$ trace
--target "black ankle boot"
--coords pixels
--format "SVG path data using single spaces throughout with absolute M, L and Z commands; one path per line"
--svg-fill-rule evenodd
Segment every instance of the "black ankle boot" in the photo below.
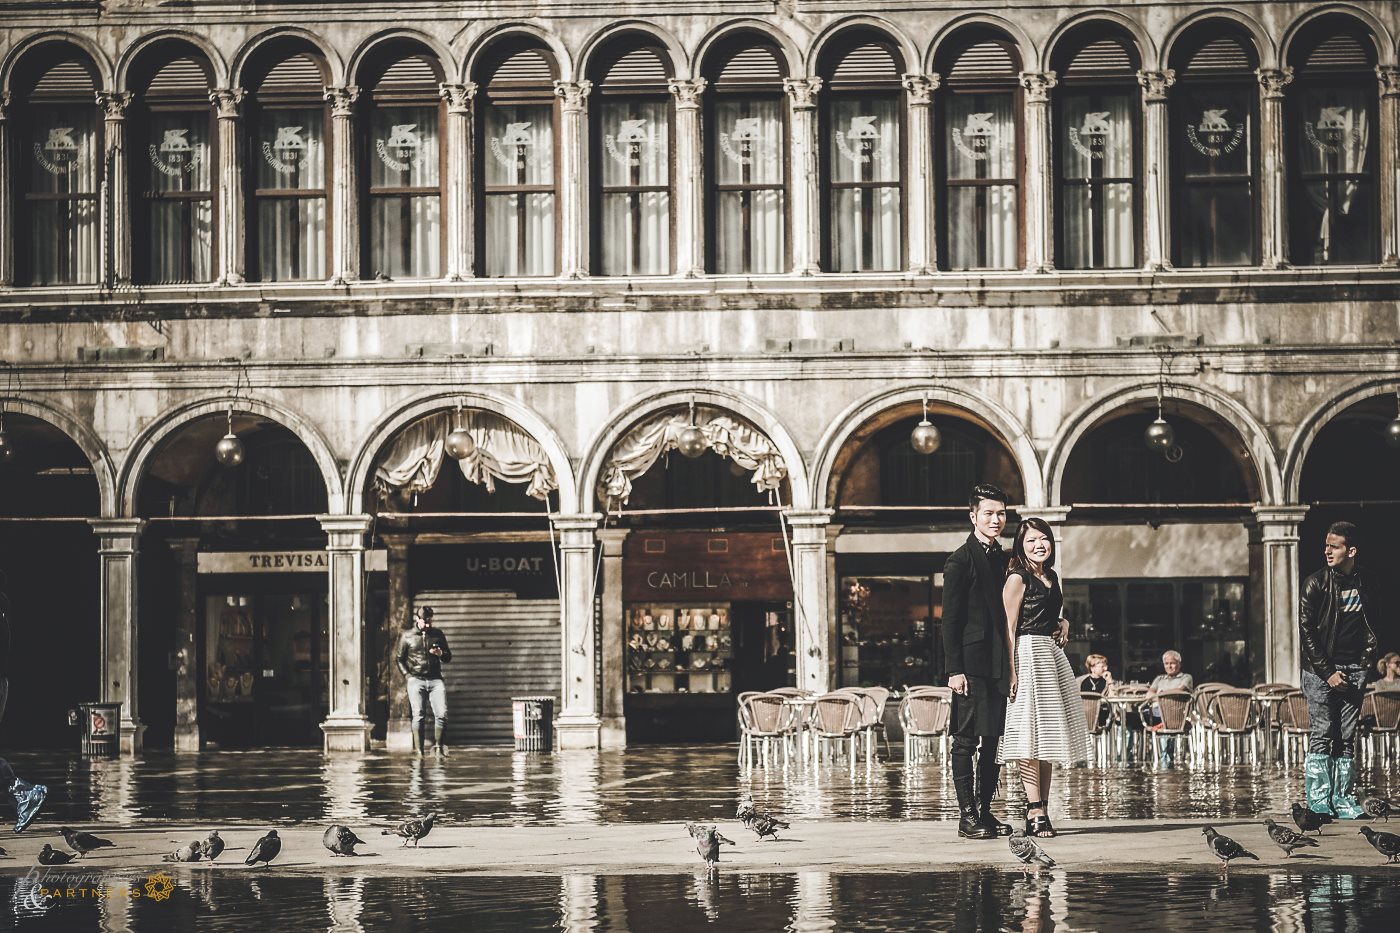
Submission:
M 996 793 L 1001 773 L 1001 766 L 996 763 L 994 750 L 989 761 L 985 757 L 988 753 L 985 749 L 982 753 L 984 758 L 978 770 L 977 802 L 978 818 L 991 832 L 994 836 L 1009 837 L 1012 832 L 1012 827 L 996 818 L 991 812 L 991 802 Z
M 997 837 L 995 831 L 983 823 L 979 813 L 971 775 L 964 776 L 959 775 L 953 780 L 958 799 L 960 815 L 958 830 L 959 837 L 973 839 L 992 839 Z

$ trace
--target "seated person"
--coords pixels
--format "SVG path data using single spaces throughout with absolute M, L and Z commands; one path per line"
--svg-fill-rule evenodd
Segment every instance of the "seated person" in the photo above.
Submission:
M 1371 684 L 1372 689 L 1385 691 L 1400 690 L 1400 653 L 1390 651 L 1378 660 L 1377 667 L 1382 676 Z
M 1167 650 L 1162 657 L 1164 673 L 1153 679 L 1144 700 L 1151 703 L 1150 709 L 1144 709 L 1144 718 L 1146 725 L 1150 728 L 1160 725 L 1162 721 L 1160 708 L 1154 700 L 1160 692 L 1172 690 L 1185 690 L 1190 691 L 1194 689 L 1194 678 L 1188 673 L 1181 672 L 1181 655 L 1176 650 Z
M 1080 689 L 1084 692 L 1092 692 L 1107 696 L 1116 693 L 1117 687 L 1112 674 L 1109 670 L 1106 656 L 1099 654 L 1091 654 L 1085 661 L 1088 673 L 1080 679 Z M 1097 728 L 1101 729 L 1106 726 L 1112 717 L 1112 708 L 1106 704 L 1100 704 Z

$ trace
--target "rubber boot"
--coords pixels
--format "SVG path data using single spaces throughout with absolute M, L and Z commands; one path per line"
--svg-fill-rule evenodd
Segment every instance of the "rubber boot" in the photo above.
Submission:
M 978 783 L 978 815 L 980 822 L 991 830 L 994 835 L 1008 838 L 1012 832 L 1012 827 L 996 818 L 991 812 L 991 803 L 996 793 L 1002 768 L 993 755 L 990 761 L 979 762 Z
M 996 832 L 981 821 L 979 810 L 974 790 L 974 781 L 972 775 L 958 775 L 953 779 L 958 800 L 960 816 L 957 834 L 962 838 L 977 839 L 996 839 Z
M 1358 819 L 1365 816 L 1364 810 L 1360 807 L 1354 796 L 1355 762 L 1354 758 L 1330 758 L 1332 769 L 1331 793 L 1330 804 L 1336 816 L 1342 819 Z
M 412 738 L 413 752 L 417 757 L 422 757 L 423 753 L 421 728 L 415 726 L 412 730 Z
M 9 790 L 15 800 L 17 815 L 14 830 L 17 833 L 23 832 L 36 818 L 47 796 L 48 790 L 44 784 L 32 784 L 16 777 Z
M 435 728 L 435 743 L 434 750 L 436 755 L 440 757 L 448 757 L 448 751 L 443 741 L 444 729 L 441 725 Z
M 1304 762 L 1305 788 L 1305 799 L 1308 806 L 1314 812 L 1337 816 L 1332 807 L 1332 769 L 1330 757 L 1324 753 L 1308 752 Z

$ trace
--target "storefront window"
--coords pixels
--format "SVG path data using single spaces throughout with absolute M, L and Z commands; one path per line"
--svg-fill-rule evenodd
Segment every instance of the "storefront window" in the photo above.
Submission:
M 372 275 L 393 278 L 431 278 L 439 276 L 441 252 L 441 203 L 438 110 L 436 106 L 404 107 L 374 106 L 371 119 L 371 151 L 369 159 L 370 232 Z
M 936 666 L 931 620 L 935 596 L 930 576 L 842 576 L 840 582 L 841 685 L 894 687 L 940 683 L 941 673 Z

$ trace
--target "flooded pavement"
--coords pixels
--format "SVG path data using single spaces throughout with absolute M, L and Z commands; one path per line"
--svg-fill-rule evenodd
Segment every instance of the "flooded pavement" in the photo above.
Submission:
M 947 766 L 936 760 L 907 769 L 900 760 L 785 770 L 740 769 L 733 746 L 686 746 L 553 754 L 519 753 L 497 748 L 459 749 L 447 761 L 381 752 L 328 756 L 309 750 L 160 754 L 106 761 L 39 755 L 9 755 L 18 773 L 51 786 L 46 821 L 129 825 L 195 821 L 276 823 L 323 820 L 393 820 L 407 811 L 435 810 L 457 824 L 558 825 L 710 819 L 730 816 L 744 794 L 797 819 L 892 820 L 948 820 L 957 815 Z M 1263 764 L 1157 770 L 1142 765 L 1058 771 L 1051 791 L 1052 813 L 1071 819 L 1187 819 L 1246 818 L 1284 810 L 1301 795 L 1301 773 Z M 1400 796 L 1398 769 L 1378 763 L 1362 768 L 1359 778 L 1393 797 Z M 1005 788 L 1013 811 L 1024 801 L 1017 781 Z
M 387 878 L 338 875 L 254 877 L 243 870 L 187 876 L 176 870 L 167 896 L 52 897 L 39 894 L 35 877 L 0 884 L 0 925 L 26 931 L 245 931 L 253 929 L 347 933 L 384 929 L 398 931 L 564 931 L 576 933 L 718 930 L 818 933 L 857 931 L 1137 931 L 1278 930 L 1316 933 L 1394 929 L 1400 896 L 1395 874 L 1232 873 L 1228 880 L 1210 872 L 1114 873 L 1053 872 L 1036 877 L 996 870 L 891 874 L 810 872 L 783 874 L 718 873 L 496 877 Z

